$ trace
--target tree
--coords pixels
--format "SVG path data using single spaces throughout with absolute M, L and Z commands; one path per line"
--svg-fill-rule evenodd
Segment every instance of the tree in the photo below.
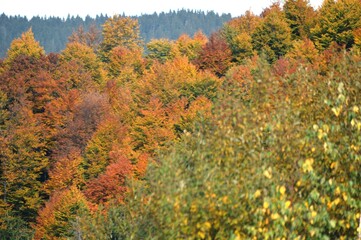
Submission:
M 18 56 L 23 55 L 30 57 L 39 58 L 45 55 L 45 51 L 35 39 L 31 27 L 28 31 L 23 33 L 20 38 L 13 40 L 7 53 L 7 55 L 4 64 L 7 65 L 11 64 L 13 60 L 17 58 Z
M 107 64 L 108 74 L 110 78 L 114 79 L 119 86 L 125 86 L 133 83 L 137 80 L 142 76 L 145 69 L 144 59 L 142 57 L 142 53 L 141 49 L 129 49 L 125 47 L 119 46 L 112 49 L 110 53 L 109 59 L 109 63 Z
M 2 154 L 0 156 L 1 170 L 3 189 L 1 197 L 4 201 L 17 216 L 21 216 L 23 220 L 30 222 L 34 221 L 37 212 L 43 201 L 42 190 L 42 186 L 49 162 L 47 154 L 47 146 L 44 140 L 43 131 L 42 127 L 38 125 L 37 121 L 28 110 L 23 109 L 18 113 L 17 120 L 22 124 L 13 123 L 9 122 L 7 128 L 8 130 L 4 132 L 4 141 L 1 147 Z
M 78 95 L 72 96 L 73 95 L 68 96 L 68 99 L 64 99 L 66 104 L 73 104 L 73 106 L 67 106 L 68 110 L 72 110 L 67 113 L 67 117 L 64 121 L 62 128 L 58 131 L 55 137 L 57 145 L 54 148 L 52 156 L 56 159 L 66 158 L 70 154 L 79 152 L 83 154 L 88 142 L 96 130 L 102 119 L 108 111 L 108 104 L 104 94 L 96 92 L 85 93 L 82 97 Z
M 313 26 L 313 22 L 316 16 L 314 9 L 310 5 L 308 0 L 287 0 L 284 4 L 283 8 L 285 15 L 287 21 L 291 29 L 292 33 L 292 39 L 296 39 L 309 38 L 311 29 Z
M 251 37 L 256 28 L 261 22 L 261 18 L 255 15 L 251 11 L 246 11 L 246 13 L 240 17 L 233 19 L 224 25 L 221 31 L 222 35 L 227 41 L 229 45 L 231 50 L 232 50 L 233 62 L 240 62 L 245 59 L 253 56 L 254 52 L 253 53 L 252 39 Z
M 347 48 L 351 48 L 355 42 L 353 31 L 361 27 L 361 2 L 357 0 L 325 0 L 320 8 L 316 26 L 312 30 L 311 28 L 312 39 L 319 50 L 323 50 L 329 47 L 332 42 L 335 42 L 339 45 L 344 46 Z
M 85 187 L 84 193 L 87 198 L 93 203 L 98 204 L 106 204 L 110 202 L 115 200 L 119 203 L 123 202 L 127 188 L 125 184 L 126 178 L 131 176 L 133 172 L 133 167 L 130 161 L 126 158 L 121 156 L 117 156 L 117 154 L 113 152 L 113 159 L 114 163 L 110 164 L 106 169 L 105 173 L 104 173 L 93 179 L 88 182 Z
M 57 160 L 51 167 L 48 174 L 50 178 L 44 183 L 44 188 L 48 195 L 50 196 L 55 192 L 64 190 L 70 187 L 74 187 L 81 188 L 84 184 L 83 170 L 81 165 L 82 161 L 82 157 L 81 157 L 79 152 L 71 152 L 65 157 Z
M 1 75 L 0 80 L 1 84 L 0 91 L 6 92 L 6 99 L 2 99 L 4 105 L 2 110 L 6 109 L 1 120 L 2 140 L 0 157 L 3 188 L 2 197 L 5 203 L 5 209 L 11 212 L 20 219 L 30 223 L 35 219 L 37 210 L 43 202 L 45 195 L 42 188 L 47 175 L 47 169 L 49 166 L 49 156 L 52 150 L 53 126 L 49 125 L 46 118 L 48 105 L 57 97 L 58 89 L 51 73 L 54 66 L 47 57 L 43 56 L 37 58 L 33 56 L 18 55 L 11 63 Z M 6 112 L 12 113 L 7 116 Z
M 168 60 L 174 59 L 179 54 L 176 47 L 175 43 L 166 39 L 153 39 L 146 45 L 147 49 L 147 58 L 157 60 L 162 63 L 163 63 Z
M 209 39 L 209 42 L 206 43 L 201 52 L 198 58 L 193 61 L 199 69 L 204 70 L 208 70 L 220 77 L 223 76 L 230 66 L 231 64 L 232 53 L 229 48 L 227 43 L 220 33 L 213 33 Z
M 356 46 L 361 47 L 361 28 L 357 28 L 359 29 L 354 30 L 353 35 L 354 33 L 355 44 Z
M 35 227 L 35 234 L 34 239 L 62 239 L 67 238 L 74 237 L 73 225 L 74 225 L 76 221 L 78 216 L 85 213 L 89 211 L 88 203 L 85 199 L 84 195 L 74 186 L 70 187 L 70 188 L 54 193 L 50 199 L 46 204 L 45 207 L 40 210 Z
M 92 137 L 87 143 L 87 145 L 84 151 L 84 155 L 82 165 L 84 172 L 84 178 L 87 180 L 95 178 L 105 171 L 106 167 L 111 163 L 111 159 L 110 152 L 116 149 L 121 149 L 123 146 L 123 139 L 126 138 L 126 128 L 121 125 L 120 121 L 116 118 L 109 118 L 103 120 L 100 125 L 94 133 Z
M 298 40 L 293 42 L 293 45 L 291 50 L 287 53 L 285 57 L 289 59 L 291 59 L 305 63 L 316 64 L 318 64 L 317 60 L 318 58 L 319 53 L 314 44 L 310 39 L 305 39 L 303 40 Z
M 181 55 L 186 56 L 187 56 L 190 61 L 192 61 L 198 57 L 201 51 L 203 46 L 207 43 L 208 39 L 201 31 L 199 31 L 194 34 L 193 39 L 189 37 L 190 36 L 184 34 L 179 37 L 176 42 L 177 47 Z
M 96 54 L 101 43 L 101 32 L 94 23 L 90 25 L 88 32 L 85 32 L 83 26 L 80 26 L 77 31 L 74 31 L 71 36 L 70 35 L 68 39 L 69 43 L 77 42 L 87 46 L 93 49 L 93 50 Z
M 132 144 L 136 150 L 145 152 L 154 155 L 156 150 L 160 149 L 165 148 L 166 144 L 172 140 L 176 137 L 173 131 L 173 123 L 169 117 L 166 109 L 160 100 L 153 97 L 148 104 L 140 111 L 140 115 L 135 120 L 131 130 L 131 135 L 133 139 L 133 143 Z
M 254 49 L 260 54 L 265 54 L 268 61 L 273 62 L 283 55 L 285 55 L 290 48 L 291 44 L 291 30 L 286 21 L 284 14 L 281 10 L 279 5 L 275 4 L 270 8 L 265 10 L 263 14 L 265 16 L 262 22 L 255 30 L 252 35 L 252 44 Z
M 118 47 L 124 47 L 130 50 L 134 50 L 138 49 L 142 46 L 142 42 L 140 38 L 140 33 L 139 28 L 138 21 L 129 17 L 122 17 L 119 15 L 115 15 L 107 20 L 103 26 L 103 41 L 101 44 L 99 53 L 102 61 L 105 62 L 109 62 L 110 53 L 113 48 Z
M 284 238 L 327 239 L 333 237 L 348 239 L 357 238 L 360 214 L 360 187 L 358 183 L 360 178 L 361 120 L 360 101 L 359 66 L 361 59 L 358 50 L 341 56 L 332 56 L 339 61 L 330 61 L 327 74 L 316 71 L 306 71 L 302 64 L 298 65 L 294 73 L 281 79 L 270 70 L 267 63 L 261 62 L 252 70 L 256 80 L 250 79 L 249 101 L 244 101 L 236 91 L 229 92 L 228 86 L 220 92 L 221 96 L 218 103 L 213 107 L 212 118 L 198 122 L 194 132 L 184 134 L 180 140 L 169 150 L 160 155 L 160 160 L 148 168 L 146 185 L 135 184 L 130 192 L 126 207 L 119 210 L 119 228 L 124 230 L 124 223 L 130 223 L 126 229 L 127 233 L 137 238 L 242 239 L 271 239 Z
M 67 68 L 67 74 L 73 88 L 77 88 L 79 89 L 95 87 L 99 88 L 104 85 L 104 74 L 101 67 L 100 63 L 92 49 L 86 45 L 78 42 L 74 42 L 72 43 L 68 43 L 66 47 L 62 52 L 60 56 L 60 60 L 64 68 Z

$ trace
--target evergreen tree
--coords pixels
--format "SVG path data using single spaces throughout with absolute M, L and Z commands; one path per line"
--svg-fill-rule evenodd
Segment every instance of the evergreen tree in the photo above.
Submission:
M 307 37 L 308 39 L 310 36 L 310 31 L 313 26 L 313 22 L 316 15 L 313 8 L 310 5 L 309 0 L 287 0 L 283 7 L 287 21 L 290 26 L 292 33 L 292 39 L 299 39 Z
M 291 30 L 286 21 L 284 14 L 280 9 L 279 5 L 274 5 L 270 8 L 265 10 L 263 14 L 265 16 L 262 22 L 254 31 L 252 35 L 252 44 L 254 49 L 260 54 L 265 54 L 268 61 L 273 62 L 282 56 L 285 55 L 290 48 L 291 44 Z
M 316 26 L 312 29 L 311 28 L 312 39 L 315 43 L 316 47 L 321 50 L 328 48 L 332 42 L 336 42 L 338 45 L 342 45 L 347 48 L 351 48 L 355 41 L 353 31 L 361 27 L 361 2 L 358 0 L 325 0 L 322 5 L 319 13 Z

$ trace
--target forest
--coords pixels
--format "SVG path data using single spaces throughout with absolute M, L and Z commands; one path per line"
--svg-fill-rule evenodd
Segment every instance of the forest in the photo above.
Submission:
M 5 57 L 8 48 L 13 39 L 20 37 L 21 34 L 31 28 L 36 38 L 47 53 L 58 53 L 65 49 L 68 37 L 75 31 L 81 28 L 85 31 L 89 31 L 92 27 L 101 33 L 101 27 L 109 17 L 106 15 L 99 15 L 94 18 L 87 16 L 84 19 L 78 16 L 69 16 L 65 19 L 58 17 L 41 17 L 37 16 L 30 19 L 20 16 L 8 16 L 3 13 L 0 16 L 0 58 Z M 226 14 L 220 15 L 213 12 L 194 11 L 182 10 L 150 14 L 145 14 L 133 18 L 138 20 L 140 31 L 140 35 L 144 42 L 148 42 L 152 39 L 167 38 L 175 41 L 180 35 L 185 34 L 191 35 L 200 30 L 208 36 L 213 32 L 221 28 L 223 24 L 231 19 L 231 14 Z M 124 13 L 122 16 L 125 17 Z
M 361 239 L 361 0 L 325 0 L 318 10 L 311 7 L 308 0 L 285 0 L 283 4 L 273 3 L 258 16 L 249 11 L 224 23 L 219 29 L 208 36 L 201 31 L 180 35 L 177 39 L 155 38 L 147 42 L 141 37 L 139 19 L 117 15 L 107 18 L 101 28 L 78 28 L 69 36 L 65 48 L 58 53 L 47 53 L 29 28 L 12 42 L 0 66 L 0 239 L 52 239 L 231 239 Z

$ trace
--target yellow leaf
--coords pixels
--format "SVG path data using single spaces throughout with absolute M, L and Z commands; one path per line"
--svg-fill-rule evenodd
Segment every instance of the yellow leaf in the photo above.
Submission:
M 263 204 L 263 208 L 267 209 L 269 207 L 269 203 L 265 201 Z
M 260 190 L 256 190 L 255 194 L 254 192 L 254 197 L 257 198 L 261 195 L 261 191 Z
M 205 230 L 206 229 L 210 229 L 211 227 L 211 223 L 207 221 L 207 222 L 204 223 Z
M 346 202 L 348 198 L 346 193 L 342 193 L 342 196 L 345 202 Z
M 197 206 L 193 203 L 192 203 L 190 211 L 193 213 L 197 211 Z
M 306 159 L 306 160 L 302 166 L 304 172 L 309 172 L 313 171 L 313 167 L 312 167 L 314 160 L 313 158 L 308 158 L 310 159 Z
M 342 106 L 338 107 L 340 108 L 335 108 L 335 107 L 331 109 L 332 111 L 335 115 L 337 118 L 340 114 L 342 109 Z
M 322 126 L 324 131 L 327 133 L 329 132 L 329 126 L 326 124 L 325 124 Z
M 352 127 L 355 126 L 356 123 L 354 119 L 351 120 L 351 125 Z
M 319 129 L 317 135 L 318 139 L 321 139 L 323 136 L 324 135 L 322 129 Z
M 286 209 L 289 208 L 290 204 L 291 206 L 291 203 L 288 199 L 288 201 L 286 201 L 285 205 Z
M 174 204 L 174 208 L 175 210 L 179 210 L 179 203 L 177 200 Z
M 200 231 L 196 234 L 202 239 L 206 238 L 205 237 L 205 233 L 201 231 Z
M 237 233 L 234 235 L 237 236 L 233 239 L 236 240 L 241 240 L 241 238 L 239 234 Z
M 358 106 L 354 106 L 352 110 L 356 113 L 360 112 L 359 111 L 359 110 Z
M 222 199 L 222 202 L 225 204 L 229 203 L 228 202 L 228 196 L 224 196 Z
M 283 186 L 281 186 L 279 190 L 279 191 L 283 197 L 284 193 L 285 195 L 286 190 L 287 189 Z
M 333 183 L 332 179 L 329 179 L 328 183 L 329 181 L 329 185 L 332 185 Z
M 278 213 L 274 213 L 276 214 L 271 214 L 271 219 L 274 220 L 278 219 L 280 217 Z
M 269 179 L 273 178 L 272 177 L 272 173 L 271 169 L 267 169 L 269 170 L 265 170 L 263 173 L 263 175 Z
M 330 169 L 335 169 L 337 166 L 337 162 L 332 162 L 330 166 L 332 168 Z

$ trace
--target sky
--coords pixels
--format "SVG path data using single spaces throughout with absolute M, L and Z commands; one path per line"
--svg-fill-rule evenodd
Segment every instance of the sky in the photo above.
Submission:
M 144 14 L 148 14 L 164 12 L 171 10 L 189 9 L 194 10 L 213 11 L 220 14 L 225 13 L 231 13 L 232 17 L 241 16 L 245 11 L 250 10 L 256 14 L 260 14 L 263 9 L 271 5 L 276 0 L 0 0 L 0 14 L 25 16 L 30 19 L 34 16 L 46 17 L 55 16 L 66 18 L 68 15 L 84 17 L 88 15 L 92 17 L 102 14 L 110 16 L 117 14 L 124 14 L 128 16 L 134 16 Z M 322 0 L 310 0 L 310 4 L 315 8 L 321 6 Z

